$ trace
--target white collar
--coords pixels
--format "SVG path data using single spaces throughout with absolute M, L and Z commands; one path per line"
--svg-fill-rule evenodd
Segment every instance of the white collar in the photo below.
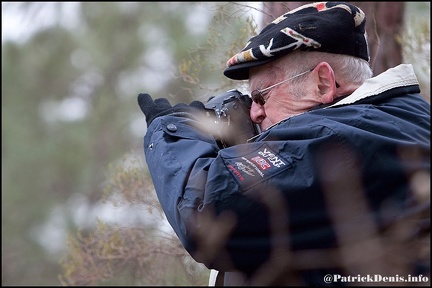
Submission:
M 377 95 L 383 92 L 397 87 L 401 87 L 419 84 L 414 72 L 413 68 L 411 64 L 401 64 L 393 68 L 391 68 L 380 74 L 372 78 L 368 79 L 358 88 L 350 95 L 341 100 L 334 104 L 326 107 L 326 108 L 349 104 L 353 103 L 365 98 L 372 96 Z

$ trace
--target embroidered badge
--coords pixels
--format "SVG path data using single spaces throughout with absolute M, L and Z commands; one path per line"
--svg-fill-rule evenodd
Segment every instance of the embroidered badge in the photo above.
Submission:
M 247 155 L 235 158 L 224 158 L 226 164 L 230 171 L 242 187 L 244 190 L 254 185 L 272 177 L 277 174 L 290 167 L 292 164 L 275 152 L 266 144 L 263 145 L 257 150 Z

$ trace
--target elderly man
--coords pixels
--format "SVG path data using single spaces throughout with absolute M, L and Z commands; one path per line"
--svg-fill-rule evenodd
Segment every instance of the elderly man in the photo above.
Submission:
M 357 6 L 343 2 L 321 2 L 305 5 L 282 15 L 249 40 L 244 49 L 228 60 L 225 76 L 237 80 L 249 80 L 251 102 L 250 119 L 263 131 L 248 141 L 223 148 L 211 134 L 203 129 L 200 116 L 206 109 L 201 102 L 171 106 L 165 98 L 153 100 L 150 95 L 143 93 L 138 96 L 138 102 L 146 118 L 148 129 L 144 138 L 144 153 L 159 200 L 168 220 L 185 248 L 194 259 L 219 272 L 217 283 L 228 285 L 339 285 L 378 281 L 378 278 L 363 278 L 372 275 L 391 277 L 388 282 L 402 282 L 409 276 L 430 275 L 429 258 L 422 253 L 420 244 L 429 234 L 429 190 L 430 168 L 430 106 L 420 95 L 419 85 L 411 65 L 402 64 L 373 78 L 369 63 L 369 54 L 365 30 L 366 16 Z

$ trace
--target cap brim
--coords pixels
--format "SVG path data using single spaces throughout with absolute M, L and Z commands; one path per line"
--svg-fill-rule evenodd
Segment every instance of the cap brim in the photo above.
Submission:
M 272 57 L 274 58 L 265 59 L 237 64 L 229 67 L 223 72 L 225 76 L 231 79 L 236 80 L 244 80 L 249 79 L 249 69 L 255 67 L 263 65 L 273 61 L 279 57 Z

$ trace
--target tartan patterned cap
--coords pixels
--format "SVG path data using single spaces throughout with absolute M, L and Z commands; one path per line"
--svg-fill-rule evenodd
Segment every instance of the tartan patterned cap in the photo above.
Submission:
M 259 66 L 271 62 L 297 49 L 304 51 L 318 51 L 330 53 L 351 55 L 369 61 L 369 52 L 365 29 L 366 16 L 360 8 L 345 2 L 317 2 L 301 6 L 282 15 L 269 24 L 257 35 L 249 39 L 245 48 L 227 61 L 227 69 L 223 72 L 226 77 L 236 80 L 249 79 L 249 68 Z

